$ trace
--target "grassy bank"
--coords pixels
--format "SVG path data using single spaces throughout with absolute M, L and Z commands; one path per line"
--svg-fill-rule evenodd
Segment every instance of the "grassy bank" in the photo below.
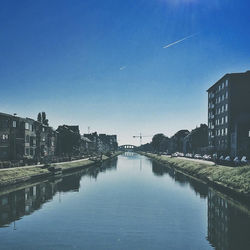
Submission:
M 239 195 L 250 200 L 250 166 L 236 167 L 231 167 L 216 165 L 211 165 L 203 163 L 187 160 L 186 159 L 172 158 L 165 156 L 159 156 L 155 154 L 147 153 L 140 153 L 147 156 L 159 162 L 167 165 L 174 168 L 179 171 L 190 176 L 200 180 L 204 182 L 214 186 L 231 192 L 234 194 Z
M 6 186 L 18 184 L 23 182 L 27 182 L 39 179 L 52 177 L 54 174 L 46 168 L 42 168 L 41 166 L 30 166 L 26 167 L 22 167 L 7 169 L 2 169 L 0 172 L 0 188 Z M 95 164 L 95 162 L 87 159 L 82 159 L 84 160 L 79 160 L 70 162 L 56 163 L 51 166 L 53 166 L 59 168 L 61 168 L 63 174 L 64 173 L 88 167 Z M 107 157 L 108 156 L 103 156 L 104 161 L 117 156 L 121 153 L 117 152 L 112 155 L 113 156 Z

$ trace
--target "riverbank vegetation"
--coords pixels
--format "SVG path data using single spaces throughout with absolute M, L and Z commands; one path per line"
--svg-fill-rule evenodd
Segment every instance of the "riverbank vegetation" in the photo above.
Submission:
M 208 183 L 214 184 L 229 190 L 247 197 L 250 199 L 250 166 L 234 167 L 230 167 L 218 165 L 211 165 L 204 163 L 177 158 L 173 158 L 163 155 L 158 155 L 150 153 L 140 153 L 147 156 L 161 163 L 166 164 L 184 173 Z
M 69 162 L 57 163 L 51 165 L 47 167 L 45 166 L 33 166 L 19 167 L 7 169 L 4 169 L 0 170 L 0 187 L 2 187 L 17 184 L 24 182 L 42 178 L 46 178 L 50 177 L 54 175 L 49 169 L 51 166 L 56 168 L 61 169 L 62 173 L 88 167 L 95 164 L 96 162 L 92 160 L 86 159 L 81 159 L 83 160 L 78 160 Z M 104 161 L 117 156 L 121 153 L 120 152 L 116 152 L 108 156 L 104 155 L 102 156 L 102 160 Z

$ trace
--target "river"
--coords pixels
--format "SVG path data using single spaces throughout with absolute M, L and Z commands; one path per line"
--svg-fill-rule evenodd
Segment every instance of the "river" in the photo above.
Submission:
M 0 249 L 61 249 L 133 249 L 138 250 L 169 249 L 200 250 L 204 249 L 233 250 L 249 249 L 250 243 L 250 209 L 213 189 L 203 184 L 193 180 L 173 170 L 162 166 L 145 157 L 131 152 L 127 152 L 109 161 L 98 167 L 93 167 L 55 179 L 27 185 L 19 188 L 0 191 Z

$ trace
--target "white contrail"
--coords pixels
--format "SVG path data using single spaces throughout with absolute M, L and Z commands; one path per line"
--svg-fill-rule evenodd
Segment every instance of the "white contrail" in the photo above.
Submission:
M 122 66 L 121 68 L 120 66 L 120 70 L 122 70 L 126 69 L 126 66 Z
M 172 46 L 183 41 L 192 37 L 196 35 L 198 33 L 194 34 L 193 34 L 189 36 L 183 38 L 174 42 L 163 47 L 164 49 Z

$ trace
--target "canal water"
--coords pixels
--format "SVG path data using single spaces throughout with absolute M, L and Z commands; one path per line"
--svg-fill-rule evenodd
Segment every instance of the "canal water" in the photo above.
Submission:
M 133 249 L 137 250 L 170 249 L 183 249 L 200 250 L 204 249 L 233 250 L 250 249 L 250 209 L 241 204 L 202 184 L 188 178 L 181 174 L 160 165 L 143 156 L 128 152 L 105 163 L 101 166 L 91 168 L 56 179 L 28 185 L 24 187 L 8 190 L 0 190 L 0 249 L 86 249 Z

